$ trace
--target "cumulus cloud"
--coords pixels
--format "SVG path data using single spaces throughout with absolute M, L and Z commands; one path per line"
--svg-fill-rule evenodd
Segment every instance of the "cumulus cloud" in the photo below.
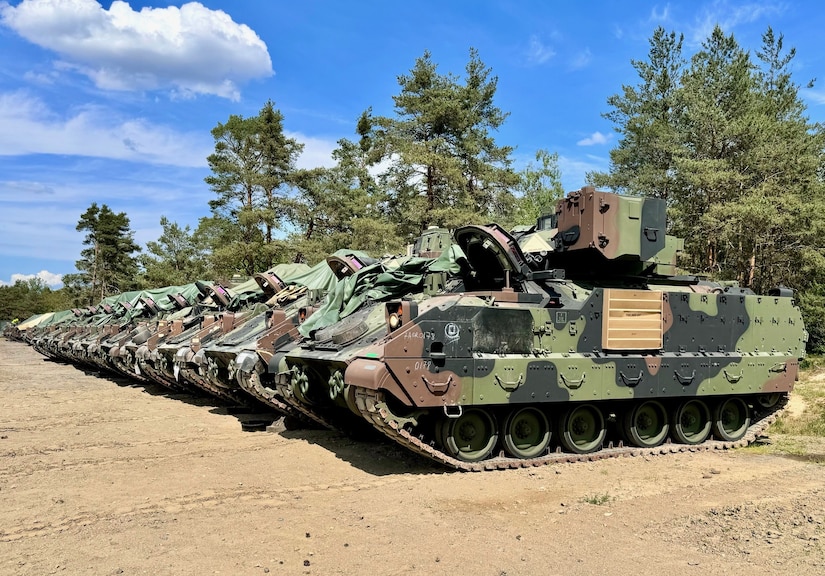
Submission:
M 271 60 L 266 45 L 250 27 L 235 22 L 223 11 L 210 9 L 197 2 L 186 3 L 180 7 L 144 8 L 136 13 L 127 2 L 115 0 L 107 11 L 96 0 L 24 0 L 17 6 L 0 3 L 0 22 L 29 41 L 58 54 L 62 60 L 61 67 L 87 75 L 100 89 L 125 91 L 167 89 L 179 97 L 209 94 L 234 100 L 239 100 L 238 84 L 254 78 L 268 77 L 273 74 Z
M 24 92 L 0 93 L 0 155 L 15 156 L 29 154 L 64 154 L 193 167 L 206 166 L 205 159 L 214 147 L 208 134 L 197 133 L 187 134 L 137 118 L 121 118 L 100 107 L 89 106 L 77 109 L 65 117 L 59 116 L 40 100 Z
M 611 140 L 613 135 L 609 133 L 610 134 L 603 134 L 597 131 L 588 137 L 578 141 L 576 145 L 583 146 L 601 145 L 605 144 Z
M 62 279 L 63 275 L 52 273 L 46 270 L 42 270 L 36 274 L 22 274 L 18 273 L 12 274 L 10 282 L 6 282 L 0 279 L 0 286 L 10 286 L 19 281 L 23 281 L 24 282 L 36 278 L 41 280 L 46 285 L 52 287 L 62 286 Z
M 554 57 L 557 53 L 551 47 L 544 44 L 539 37 L 533 35 L 530 39 L 529 46 L 527 50 L 527 62 L 532 65 L 540 65 L 545 63 Z

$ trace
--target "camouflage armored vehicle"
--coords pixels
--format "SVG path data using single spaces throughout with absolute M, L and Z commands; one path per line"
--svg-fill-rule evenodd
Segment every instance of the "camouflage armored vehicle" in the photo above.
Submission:
M 201 314 L 191 328 L 169 338 L 165 343 L 158 346 L 156 351 L 159 355 L 161 368 L 164 378 L 194 386 L 216 397 L 235 403 L 254 403 L 252 398 L 241 391 L 235 383 L 226 383 L 218 378 L 209 378 L 203 348 L 237 329 L 269 308 L 266 302 L 267 295 L 255 279 L 251 279 L 231 288 L 226 288 L 217 283 L 209 287 L 211 304 L 210 312 Z M 305 268 L 291 265 L 279 264 L 266 272 L 287 277 Z
M 358 433 L 365 426 L 356 407 L 352 388 L 345 385 L 343 374 L 360 349 L 373 344 L 385 335 L 383 301 L 404 296 L 414 300 L 427 298 L 430 294 L 447 290 L 456 285 L 447 278 L 460 270 L 463 256 L 452 243 L 449 233 L 441 228 L 425 231 L 408 256 L 388 258 L 362 268 L 340 280 L 324 302 L 317 310 L 299 314 L 297 330 L 304 338 L 297 344 L 289 342 L 271 353 L 268 369 L 269 375 L 274 381 L 278 396 L 307 417 L 327 427 Z
M 585 187 L 560 201 L 548 227 L 525 231 L 519 240 L 497 227 L 468 226 L 455 231 L 455 239 L 470 263 L 462 291 L 415 299 L 403 298 L 383 304 L 383 335 L 343 366 L 342 385 L 354 396 L 357 410 L 379 430 L 409 449 L 448 466 L 464 470 L 494 469 L 622 454 L 744 445 L 771 422 L 794 386 L 807 335 L 790 289 L 778 288 L 766 295 L 675 274 L 675 258 L 680 242 L 665 235 L 665 204 L 660 199 L 623 197 Z
M 126 319 L 117 326 L 112 326 L 108 332 L 112 333 L 100 342 L 98 352 L 101 362 L 106 362 L 125 375 L 144 381 L 154 381 L 151 377 L 137 369 L 137 349 L 156 332 L 160 322 L 173 316 L 184 310 L 191 310 L 192 304 L 197 302 L 202 295 L 201 288 L 195 283 L 141 291 Z
M 155 373 L 159 382 L 164 382 L 170 387 L 193 391 L 201 391 L 225 400 L 236 401 L 225 396 L 220 389 L 212 389 L 208 382 L 202 381 L 197 372 L 197 366 L 189 363 L 199 347 L 202 338 L 209 338 L 212 334 L 230 330 L 234 322 L 234 314 L 227 310 L 234 295 L 218 283 L 207 286 L 208 295 L 191 314 L 185 318 L 177 320 L 166 327 L 165 336 L 162 342 L 158 342 L 154 348 L 143 360 L 147 367 L 151 363 L 151 372 Z M 194 343 L 196 350 L 191 349 Z
M 276 349 L 299 338 L 297 327 L 301 318 L 318 305 L 330 290 L 336 286 L 338 280 L 373 262 L 372 258 L 361 252 L 349 250 L 340 250 L 301 274 L 286 278 L 279 278 L 272 274 L 256 274 L 256 278 L 263 289 L 271 296 L 268 302 L 272 307 L 214 344 L 205 348 L 204 353 L 207 358 L 208 373 L 211 378 L 216 377 L 240 387 L 253 397 L 285 414 L 300 416 L 279 397 L 272 381 L 267 372 L 267 365 Z

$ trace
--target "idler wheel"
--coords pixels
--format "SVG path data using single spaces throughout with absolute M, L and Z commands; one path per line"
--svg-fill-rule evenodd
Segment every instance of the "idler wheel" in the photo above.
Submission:
M 457 459 L 467 462 L 475 462 L 483 460 L 491 454 L 498 440 L 497 428 L 493 417 L 486 411 L 482 409 L 468 409 L 456 418 L 448 418 L 443 422 L 441 427 L 442 443 L 448 454 Z
M 779 392 L 773 393 L 761 394 L 756 397 L 756 400 L 759 406 L 764 409 L 770 409 L 777 405 L 780 400 L 782 396 Z
M 507 453 L 513 457 L 526 459 L 536 457 L 545 453 L 551 438 L 550 424 L 545 414 L 538 409 L 531 407 L 512 410 L 507 418 L 503 429 L 504 447 Z
M 589 404 L 584 404 L 566 411 L 559 425 L 561 443 L 566 450 L 579 454 L 584 454 L 596 451 L 602 447 L 606 434 L 604 417 L 597 406 Z
M 713 432 L 715 437 L 720 440 L 728 442 L 736 441 L 742 438 L 750 425 L 750 417 L 748 405 L 740 398 L 736 397 L 732 397 L 719 402 L 714 410 L 713 427 Z
M 710 412 L 707 406 L 703 401 L 696 399 L 683 401 L 673 412 L 671 427 L 673 438 L 679 443 L 691 445 L 700 444 L 708 438 L 711 428 Z
M 650 448 L 661 445 L 667 437 L 669 429 L 667 414 L 662 404 L 657 401 L 649 400 L 636 406 L 626 412 L 623 419 L 623 430 L 628 441 L 637 447 Z

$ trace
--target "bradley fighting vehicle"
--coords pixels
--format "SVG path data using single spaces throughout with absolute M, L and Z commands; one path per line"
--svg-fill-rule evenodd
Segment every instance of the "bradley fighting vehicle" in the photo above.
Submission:
M 401 298 L 415 301 L 458 286 L 451 277 L 462 269 L 463 255 L 452 242 L 448 230 L 433 228 L 424 232 L 412 247 L 409 255 L 385 258 L 365 266 L 357 266 L 341 278 L 317 309 L 303 308 L 290 320 L 281 323 L 283 327 L 293 327 L 275 342 L 259 342 L 258 354 L 268 359 L 267 373 L 260 375 L 274 385 L 276 397 L 307 418 L 327 427 L 353 433 L 372 429 L 371 425 L 363 420 L 355 405 L 354 388 L 346 385 L 343 376 L 347 367 L 362 348 L 373 344 L 386 335 L 383 301 Z M 345 261 L 329 262 L 337 268 L 345 267 Z
M 624 197 L 584 187 L 558 202 L 555 214 L 516 238 L 495 226 L 466 226 L 455 231 L 455 240 L 465 254 L 470 268 L 462 273 L 463 289 L 424 298 L 402 298 L 384 303 L 384 334 L 371 345 L 363 346 L 346 364 L 341 384 L 354 399 L 355 409 L 382 432 L 409 449 L 448 466 L 464 470 L 495 469 L 618 455 L 745 445 L 773 420 L 793 387 L 807 337 L 790 289 L 778 288 L 765 295 L 688 276 L 675 276 L 675 257 L 681 242 L 665 234 L 665 203 L 661 199 Z
M 204 348 L 208 378 L 216 377 L 224 381 L 224 387 L 234 383 L 258 400 L 288 415 L 302 416 L 279 397 L 267 372 L 267 365 L 276 348 L 299 339 L 297 328 L 301 320 L 316 307 L 337 284 L 339 280 L 356 273 L 360 269 L 376 261 L 365 253 L 351 250 L 339 250 L 305 272 L 288 278 L 282 278 L 270 273 L 255 274 L 255 278 L 263 290 L 271 296 L 268 302 L 272 307 L 214 344 Z

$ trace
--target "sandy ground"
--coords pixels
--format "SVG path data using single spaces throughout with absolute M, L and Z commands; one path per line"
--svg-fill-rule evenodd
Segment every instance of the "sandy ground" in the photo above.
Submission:
M 96 375 L 45 359 L 24 344 L 0 340 L 0 574 L 252 574 L 429 574 L 506 576 L 556 574 L 641 574 L 825 574 L 825 466 L 802 459 L 763 454 L 755 450 L 632 458 L 513 471 L 466 473 L 447 472 L 384 441 L 355 440 L 329 431 L 243 432 L 240 416 L 213 400 L 164 393 L 164 389 Z

